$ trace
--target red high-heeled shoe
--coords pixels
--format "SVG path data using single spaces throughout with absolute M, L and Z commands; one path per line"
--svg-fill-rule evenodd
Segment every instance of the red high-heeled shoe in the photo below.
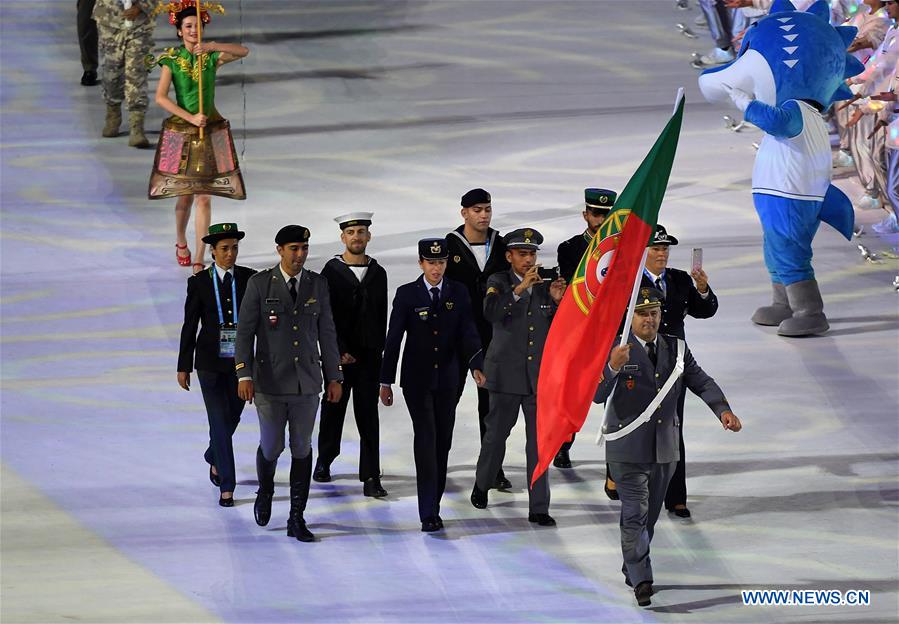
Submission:
M 182 245 L 177 243 L 175 244 L 176 250 L 176 260 L 180 266 L 191 266 L 191 252 L 188 248 L 187 244 Z M 187 255 L 183 256 L 178 253 L 181 250 L 187 250 Z

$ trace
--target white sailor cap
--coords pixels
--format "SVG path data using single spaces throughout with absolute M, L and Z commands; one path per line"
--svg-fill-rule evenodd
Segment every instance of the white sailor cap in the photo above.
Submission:
M 369 212 L 353 212 L 335 218 L 334 221 L 338 223 L 341 230 L 353 226 L 369 226 L 372 222 L 373 213 Z

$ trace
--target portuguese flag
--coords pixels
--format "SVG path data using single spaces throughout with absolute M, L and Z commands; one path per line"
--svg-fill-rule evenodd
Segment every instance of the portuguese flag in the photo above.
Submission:
M 590 243 L 561 302 L 550 329 L 543 353 L 537 391 L 537 425 L 538 463 L 531 480 L 532 484 L 543 474 L 562 445 L 583 426 L 609 352 L 629 303 L 636 277 L 642 270 L 643 254 L 654 231 L 676 151 L 684 109 L 684 98 L 680 92 L 674 113 L 652 148 L 617 199 L 615 206 Z

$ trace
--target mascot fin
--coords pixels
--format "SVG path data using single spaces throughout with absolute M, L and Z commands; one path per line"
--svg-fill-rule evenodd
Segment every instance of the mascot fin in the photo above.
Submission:
M 842 83 L 837 89 L 834 94 L 831 100 L 833 102 L 844 100 L 848 100 L 853 98 L 853 94 L 849 87 Z
M 847 55 L 845 68 L 843 78 L 847 78 L 852 77 L 861 73 L 865 70 L 865 66 L 856 58 L 850 55 Z
M 854 212 L 851 201 L 841 190 L 831 184 L 828 188 L 825 195 L 819 215 L 819 220 L 825 222 L 843 235 L 846 239 L 851 241 L 853 233 L 854 221 Z
M 796 11 L 796 7 L 788 0 L 774 0 L 774 1 L 769 10 L 769 14 L 785 12 Z
M 826 22 L 829 22 L 830 18 L 830 5 L 824 0 L 816 0 L 806 11 L 806 13 L 812 14 L 822 19 Z
M 840 36 L 843 41 L 845 47 L 848 47 L 856 37 L 858 29 L 854 26 L 836 26 L 835 29 Z

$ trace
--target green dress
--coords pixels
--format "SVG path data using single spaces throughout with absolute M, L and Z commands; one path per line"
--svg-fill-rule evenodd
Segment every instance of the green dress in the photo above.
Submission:
M 196 56 L 190 52 L 182 45 L 179 49 L 170 48 L 156 60 L 158 65 L 168 67 L 172 73 L 172 80 L 175 90 L 177 105 L 194 115 L 199 112 L 199 68 Z M 211 119 L 220 117 L 215 109 L 214 102 L 216 72 L 220 51 L 203 55 L 202 75 L 203 97 L 203 110 L 205 115 Z
M 246 194 L 228 121 L 219 114 L 215 107 L 215 81 L 219 52 L 202 55 L 203 114 L 208 118 L 202 140 L 198 128 L 175 114 L 164 120 L 149 185 L 148 198 L 155 199 L 198 194 L 215 195 L 236 199 L 246 199 Z M 191 114 L 199 113 L 200 91 L 200 71 L 196 56 L 183 47 L 167 49 L 155 63 L 171 70 L 177 105 Z

